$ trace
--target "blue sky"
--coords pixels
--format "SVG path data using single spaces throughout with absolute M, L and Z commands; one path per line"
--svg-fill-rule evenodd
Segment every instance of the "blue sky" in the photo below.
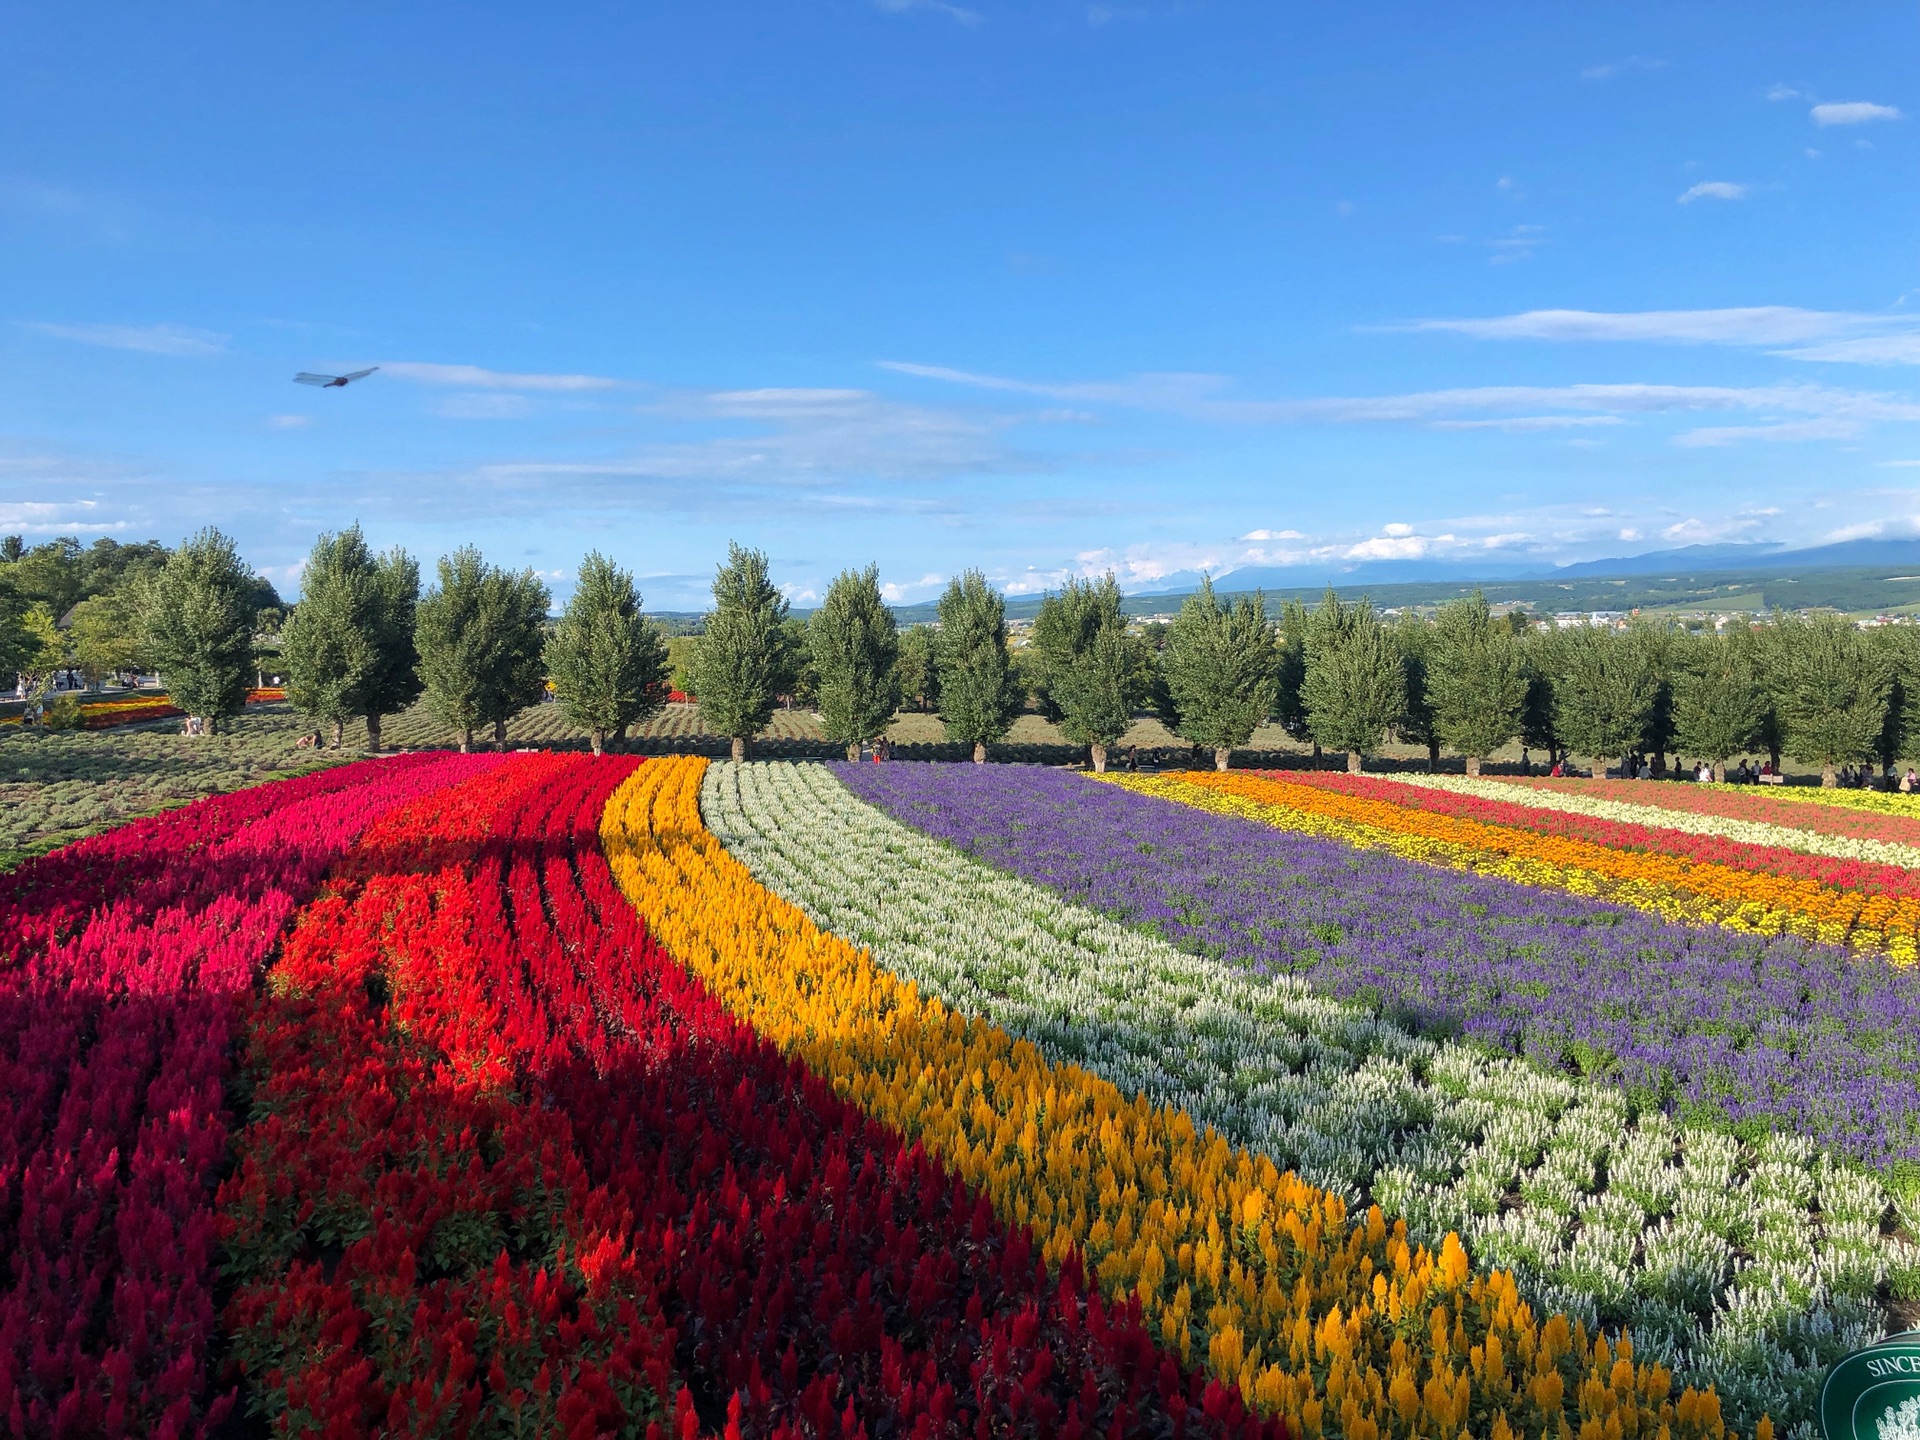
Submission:
M 565 582 L 585 549 L 602 548 L 640 573 L 650 606 L 696 607 L 729 538 L 761 546 L 802 603 L 840 568 L 876 559 L 895 598 L 918 601 L 968 564 L 1020 592 L 1112 566 L 1132 585 L 1185 569 L 1424 558 L 1480 565 L 1566 561 L 1702 541 L 1920 535 L 1919 10 L 1911 4 L 1363 5 L 826 0 L 755 4 L 374 5 L 0 6 L 0 530 L 167 539 L 215 522 L 290 591 L 315 532 L 353 522 L 430 560 L 462 541 Z M 294 371 L 381 366 L 344 392 L 294 386 Z

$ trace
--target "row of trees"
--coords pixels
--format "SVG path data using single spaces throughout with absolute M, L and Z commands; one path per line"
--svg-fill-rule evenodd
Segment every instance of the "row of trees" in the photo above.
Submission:
M 1389 737 L 1464 756 L 1469 772 L 1510 741 L 1595 762 L 1685 752 L 1716 764 L 1754 750 L 1820 765 L 1830 782 L 1839 766 L 1876 758 L 1887 765 L 1920 749 L 1920 629 L 1893 626 L 1866 633 L 1837 616 L 1785 616 L 1711 635 L 1660 624 L 1532 630 L 1519 615 L 1495 617 L 1479 594 L 1390 624 L 1364 601 L 1346 605 L 1331 590 L 1313 610 L 1291 601 L 1272 617 L 1259 594 L 1223 601 L 1205 581 L 1169 624 L 1133 629 L 1114 578 L 1072 581 L 1044 598 L 1025 649 L 1010 650 L 1004 601 L 977 570 L 953 579 L 938 602 L 939 625 L 899 630 L 873 566 L 841 573 L 804 624 L 792 616 L 761 552 L 733 546 L 715 578 L 712 607 L 681 672 L 707 724 L 742 756 L 785 697 L 811 702 L 829 739 L 852 748 L 881 736 L 903 704 L 938 711 L 948 734 L 981 760 L 1031 702 L 1104 769 L 1107 751 L 1147 709 L 1221 765 L 1265 723 L 1359 765 Z M 564 614 L 550 621 L 550 593 L 535 573 L 491 566 L 470 546 L 440 560 L 434 585 L 422 593 L 419 564 L 399 549 L 373 554 L 357 526 L 318 538 L 305 570 L 303 599 L 277 628 L 291 701 L 342 740 L 348 721 L 364 720 L 371 748 L 379 749 L 382 718 L 423 699 L 469 746 L 485 728 L 504 744 L 508 719 L 552 690 L 598 751 L 665 704 L 674 667 L 629 573 L 598 553 L 587 556 Z M 52 604 L 112 606 L 121 646 L 164 674 L 175 703 L 213 728 L 241 708 L 255 669 L 263 617 L 278 622 L 277 599 L 222 534 L 209 528 L 170 552 L 157 546 L 0 545 L 0 664 L 54 646 Z M 59 592 L 29 603 L 27 585 Z

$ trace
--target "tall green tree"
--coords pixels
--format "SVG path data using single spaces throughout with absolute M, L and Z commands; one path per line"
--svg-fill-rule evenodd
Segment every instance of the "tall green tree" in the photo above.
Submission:
M 19 675 L 29 707 L 37 707 L 43 704 L 60 671 L 70 663 L 68 636 L 59 629 L 52 607 L 46 601 L 36 601 L 27 607 L 22 618 L 23 642 Z
M 897 669 L 900 647 L 897 624 L 880 591 L 877 564 L 860 571 L 846 570 L 834 579 L 808 623 L 809 649 L 817 677 L 818 711 L 826 738 L 847 748 L 849 759 L 857 758 L 858 746 L 884 733 L 898 708 L 900 696 Z
M 641 611 L 641 598 L 631 574 L 595 550 L 581 562 L 574 593 L 545 648 L 545 666 L 567 718 L 588 731 L 593 754 L 601 755 L 609 737 L 656 714 L 666 703 L 668 654 L 663 638 Z
M 1856 625 L 1839 616 L 1827 614 L 1804 618 L 1787 616 L 1778 618 L 1780 667 L 1773 677 L 1774 701 L 1784 730 L 1787 753 L 1799 761 L 1821 765 L 1823 786 L 1837 785 L 1837 766 L 1871 757 L 1884 727 L 1891 679 L 1885 656 Z
M 141 652 L 163 675 L 172 703 L 200 721 L 204 733 L 214 733 L 222 720 L 241 713 L 251 677 L 251 642 L 258 579 L 240 557 L 232 540 L 211 526 L 196 533 L 170 554 L 165 565 L 137 578 L 133 590 Z
M 1754 662 L 1752 641 L 1744 635 L 1705 635 L 1678 640 L 1673 647 L 1673 716 L 1675 741 L 1681 750 L 1711 761 L 1716 781 L 1724 781 L 1727 758 L 1752 748 L 1760 733 L 1765 703 Z
M 496 744 L 505 748 L 507 720 L 538 698 L 544 685 L 544 625 L 550 598 L 545 587 L 531 571 L 512 572 L 487 564 L 477 549 L 468 545 L 439 560 L 438 585 L 418 601 L 414 633 L 428 707 L 459 734 L 461 751 L 471 750 L 475 730 L 491 723 Z
M 787 656 L 787 675 L 781 697 L 787 707 L 817 710 L 820 698 L 820 674 L 812 653 L 808 625 L 805 620 L 789 614 L 782 624 Z
M 1674 742 L 1675 730 L 1674 705 L 1674 674 L 1682 631 L 1673 625 L 1636 619 L 1622 636 L 1625 643 L 1640 653 L 1642 665 L 1654 680 L 1654 696 L 1638 747 L 1653 757 L 1651 769 L 1657 777 L 1663 777 L 1667 768 L 1666 757 Z
M 382 716 L 407 706 L 421 691 L 415 635 L 419 582 L 418 564 L 398 547 L 378 557 L 371 552 L 357 523 L 346 530 L 319 535 L 304 571 L 302 600 L 281 628 L 280 655 L 288 676 L 288 697 L 296 708 L 332 727 L 334 747 L 342 745 L 347 720 L 365 718 L 369 750 L 379 752 Z
M 1175 731 L 1193 744 L 1213 749 L 1217 769 L 1227 770 L 1233 748 L 1244 745 L 1271 712 L 1276 691 L 1276 651 L 1261 594 L 1240 597 L 1230 605 L 1219 602 L 1209 576 L 1203 577 L 1200 589 L 1184 601 L 1168 631 L 1163 661 L 1164 675 L 1175 714 Z
M 71 613 L 70 636 L 75 663 L 84 671 L 91 687 L 99 689 L 107 677 L 131 670 L 138 661 L 138 649 L 134 619 L 126 591 L 118 590 L 91 596 L 77 604 Z
M 932 626 L 915 625 L 900 633 L 896 669 L 897 684 L 904 704 L 922 712 L 936 708 L 938 699 L 938 671 L 935 656 L 936 631 Z
M 1406 665 L 1392 633 L 1381 624 L 1367 599 L 1345 607 L 1330 586 L 1310 625 L 1302 694 L 1311 731 L 1319 746 L 1346 751 L 1349 773 L 1361 773 L 1364 755 L 1377 749 L 1388 727 L 1406 711 Z
M 1004 737 L 1025 702 L 1025 687 L 1015 674 L 1009 658 L 1004 600 L 975 569 L 952 580 L 939 601 L 940 630 L 936 648 L 940 690 L 940 712 L 948 740 L 973 746 L 974 763 L 985 763 L 988 745 Z
M 1553 677 L 1555 730 L 1568 750 L 1593 757 L 1596 778 L 1604 778 L 1608 758 L 1624 758 L 1645 739 L 1659 684 L 1645 648 L 1606 628 L 1580 625 L 1558 631 L 1553 649 L 1557 669 Z
M 4 572 L 0 572 L 0 677 L 18 677 L 25 668 L 32 646 L 25 622 L 29 604 Z
M 1402 611 L 1390 632 L 1402 662 L 1404 703 L 1399 715 L 1393 722 L 1393 730 L 1402 742 L 1421 746 L 1428 751 L 1429 772 L 1437 771 L 1442 742 L 1431 697 L 1429 682 L 1434 634 L 1432 626 L 1409 609 Z
M 1550 765 L 1559 763 L 1562 752 L 1562 744 L 1554 722 L 1555 711 L 1553 677 L 1558 668 L 1558 632 L 1550 627 L 1526 635 L 1519 640 L 1522 673 L 1526 685 L 1520 716 L 1520 737 L 1524 747 L 1546 750 Z
M 1289 599 L 1284 603 L 1275 636 L 1275 696 L 1272 717 L 1290 738 L 1298 742 L 1311 743 L 1312 737 L 1302 696 L 1305 673 L 1306 641 L 1310 623 L 1309 611 L 1296 599 Z
M 1127 732 L 1151 685 L 1152 667 L 1144 643 L 1129 633 L 1116 580 L 1110 571 L 1100 582 L 1069 580 L 1061 592 L 1044 596 L 1029 648 L 1038 662 L 1039 681 L 1065 738 L 1071 743 L 1087 746 L 1094 771 L 1105 772 L 1109 748 Z
M 11 579 L 27 601 L 45 603 L 57 623 L 87 594 L 84 553 L 77 539 L 70 537 L 59 537 L 27 549 L 11 566 Z
M 715 733 L 729 737 L 734 761 L 746 759 L 749 741 L 767 725 L 780 696 L 792 682 L 794 665 L 793 642 L 785 628 L 789 606 L 771 582 L 766 554 L 730 543 L 728 561 L 718 568 L 712 590 L 714 601 L 693 659 L 690 678 L 703 722 Z
M 1437 733 L 1445 745 L 1466 757 L 1467 774 L 1478 777 L 1484 760 L 1521 732 L 1528 685 L 1521 648 L 1509 625 L 1493 618 L 1483 594 L 1476 590 L 1471 597 L 1446 604 L 1437 614 L 1427 677 Z

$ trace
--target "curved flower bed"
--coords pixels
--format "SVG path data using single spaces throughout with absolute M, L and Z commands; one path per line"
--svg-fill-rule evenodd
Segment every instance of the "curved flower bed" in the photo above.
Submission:
M 724 1003 L 877 1118 L 906 1129 L 992 1201 L 995 1211 L 1040 1238 L 1047 1259 L 1068 1264 L 1081 1253 L 1109 1295 L 1133 1295 L 1170 1345 L 1204 1355 L 1209 1368 L 1311 1435 L 1402 1436 L 1467 1426 L 1500 1437 L 1556 1429 L 1574 1407 L 1618 1416 L 1624 1431 L 1664 1425 L 1675 1435 L 1722 1431 L 1716 1396 L 1671 1395 L 1671 1377 L 1557 1317 L 1538 1323 L 1506 1274 L 1475 1275 L 1457 1240 L 1436 1253 L 1407 1244 L 1404 1223 L 1389 1226 L 1377 1207 L 1350 1221 L 1344 1202 L 1195 1127 L 1185 1113 L 1127 1099 L 1110 1084 L 1075 1066 L 1054 1064 L 995 1026 L 948 1011 L 759 886 L 702 825 L 697 801 L 703 761 L 644 766 L 610 804 L 601 832 L 617 878 L 653 930 Z
M 832 932 L 871 947 L 878 962 L 928 995 L 1034 1043 L 1056 1064 L 1072 1064 L 1187 1115 L 1362 1207 L 1376 1199 L 1431 1244 L 1458 1230 L 1481 1261 L 1512 1267 L 1528 1300 L 1613 1329 L 1630 1325 L 1639 1352 L 1668 1359 L 1694 1384 L 1715 1386 L 1743 1425 L 1760 1417 L 1805 1420 L 1823 1367 L 1885 1325 L 1872 1293 L 1894 1253 L 1877 1234 L 1887 1197 L 1869 1178 L 1815 1157 L 1806 1142 L 1741 1146 L 1718 1134 L 1676 1129 L 1658 1113 L 1633 1120 L 1617 1091 L 1484 1058 L 1463 1045 L 1417 1040 L 1355 1007 L 1312 995 L 1299 981 L 1261 979 L 1102 919 L 904 827 L 853 796 L 822 767 L 777 764 L 710 768 L 701 799 L 706 822 L 760 880 Z
M 1384 800 L 1243 772 L 1190 772 L 1177 776 L 1108 778 L 1170 798 L 1208 805 L 1282 826 L 1330 834 L 1356 844 L 1379 846 L 1403 857 L 1516 878 L 1524 883 L 1594 895 L 1668 917 L 1764 934 L 1788 934 L 1916 959 L 1915 927 L 1920 908 L 1898 896 L 1831 889 L 1819 884 L 1646 851 L 1621 851 L 1602 843 L 1403 807 Z
M 1882 793 L 1796 786 L 1770 787 L 1690 784 L 1680 782 L 1501 777 L 1483 777 L 1483 781 L 1523 791 L 1580 796 L 1700 815 L 1712 815 L 1789 827 L 1837 837 L 1857 837 L 1920 846 L 1920 798 Z
M 102 835 L 28 863 L 0 882 L 0 1251 L 7 1256 L 6 1291 L 0 1299 L 0 1398 L 11 1434 L 183 1435 L 220 1420 L 232 1397 L 209 1398 L 205 1361 L 213 1336 L 213 1187 L 228 1137 L 224 1091 L 241 1003 L 284 920 L 365 827 L 384 811 L 493 763 L 480 757 L 436 756 L 358 764 L 206 801 Z
M 1920 971 L 1796 939 L 1672 925 L 1623 907 L 1425 865 L 1059 772 L 1019 767 L 946 767 L 899 764 L 839 769 L 849 788 L 906 823 L 1121 921 L 1154 929 L 1181 947 L 1271 974 L 1297 973 L 1319 987 L 1533 1059 L 1548 1071 L 1581 1069 L 1607 1080 L 1644 1107 L 1673 1109 L 1682 1119 L 1799 1133 L 1830 1152 L 1879 1166 L 1920 1154 Z
M 676 1436 L 949 1436 L 1008 1431 L 1274 1437 L 1226 1388 L 1208 1385 L 1155 1347 L 1130 1311 L 1084 1295 L 1073 1266 L 1050 1278 L 1029 1244 L 917 1147 L 876 1125 L 723 1011 L 646 932 L 594 845 L 607 794 L 635 771 L 632 761 L 529 756 L 440 801 L 397 814 L 364 841 L 335 891 L 304 914 L 254 1024 L 255 1120 L 241 1136 L 242 1166 L 221 1194 L 237 1292 L 229 1312 L 236 1356 L 269 1418 L 314 1417 L 345 1434 L 385 1427 L 506 1434 L 654 1434 L 670 1409 Z
M 1440 776 L 1397 779 L 1329 773 L 1287 777 L 1293 783 L 1415 810 L 1595 844 L 1623 852 L 1645 852 L 1827 887 L 1893 897 L 1899 903 L 1893 925 L 1909 927 L 1920 919 L 1920 872 L 1920 850 L 1877 842 L 1833 840 L 1802 831 L 1700 817 L 1573 796 L 1544 797 L 1483 781 Z M 1790 839 L 1822 847 L 1813 851 L 1779 842 Z M 1798 891 L 1783 887 L 1783 899 Z M 1669 815 L 1679 824 L 1661 824 Z

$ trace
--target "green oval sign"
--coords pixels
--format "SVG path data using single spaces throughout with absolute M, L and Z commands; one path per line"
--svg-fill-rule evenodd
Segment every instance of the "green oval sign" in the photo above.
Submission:
M 1833 1367 L 1823 1383 L 1818 1404 L 1819 1421 L 1824 1440 L 1920 1440 L 1920 1331 L 1913 1331 L 1888 1338 L 1844 1358 Z

